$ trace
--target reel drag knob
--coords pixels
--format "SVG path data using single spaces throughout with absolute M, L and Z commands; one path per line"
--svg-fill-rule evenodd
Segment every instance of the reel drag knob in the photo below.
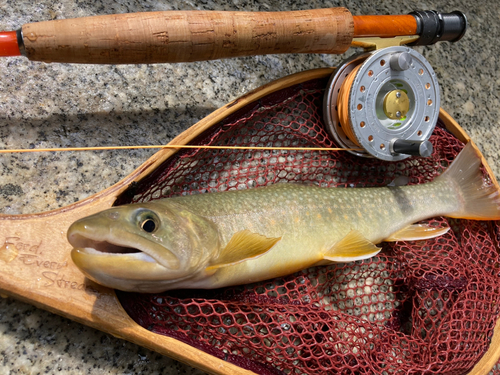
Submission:
M 397 46 L 378 50 L 370 54 L 359 55 L 343 64 L 332 77 L 324 101 L 324 112 L 327 129 L 341 147 L 360 149 L 350 152 L 360 156 L 377 158 L 390 161 L 400 161 L 412 155 L 429 156 L 432 151 L 432 146 L 428 140 L 434 130 L 439 114 L 440 102 L 439 87 L 436 76 L 432 68 L 422 55 L 410 48 Z

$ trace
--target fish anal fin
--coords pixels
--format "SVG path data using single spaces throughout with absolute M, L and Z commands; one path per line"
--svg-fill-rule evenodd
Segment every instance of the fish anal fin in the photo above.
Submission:
M 235 233 L 214 263 L 206 268 L 206 271 L 213 271 L 220 268 L 229 266 L 251 259 L 261 256 L 271 249 L 282 237 L 271 238 L 246 230 Z
M 428 239 L 437 237 L 443 235 L 449 231 L 450 227 L 436 227 L 430 226 L 426 224 L 414 224 L 406 227 L 394 233 L 390 236 L 383 240 L 387 242 L 400 241 L 412 241 Z
M 337 262 L 350 262 L 369 258 L 377 254 L 381 249 L 372 242 L 367 239 L 357 230 L 351 230 L 348 234 L 334 245 L 323 257 L 322 259 Z

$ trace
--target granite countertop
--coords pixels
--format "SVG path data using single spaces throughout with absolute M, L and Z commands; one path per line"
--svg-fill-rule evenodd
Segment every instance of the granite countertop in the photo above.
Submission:
M 148 144 L 165 143 L 211 112 L 245 93 L 266 83 L 289 74 L 319 67 L 335 66 L 355 51 L 351 50 L 345 55 L 273 55 L 184 64 L 106 66 L 36 63 L 23 58 L 4 58 L 0 60 L 0 148 L 24 148 Z M 285 1 L 271 0 L 239 1 L 200 1 L 176 0 L 165 2 L 146 0 L 138 2 L 118 1 L 40 0 L 36 2 L 21 0 L 14 2 L 0 2 L 0 30 L 14 30 L 26 23 L 101 14 L 162 10 L 226 10 L 271 11 L 346 6 L 354 14 L 405 14 L 416 9 L 434 9 L 445 12 L 460 10 L 467 14 L 470 27 L 464 38 L 456 44 L 442 43 L 433 46 L 417 48 L 428 60 L 436 72 L 441 88 L 441 105 L 465 130 L 479 146 L 498 180 L 500 176 L 500 117 L 498 59 L 500 52 L 498 42 L 500 23 L 500 8 L 495 0 L 476 2 L 461 0 L 382 1 L 374 3 L 366 0 L 332 1 Z M 10 298 L 1 298 L 0 303 L 0 373 L 24 374 L 57 373 L 198 374 L 200 371 L 135 345 Z M 64 206 L 87 197 L 120 181 L 156 151 L 121 151 L 0 155 L 0 212 L 6 214 L 36 213 Z

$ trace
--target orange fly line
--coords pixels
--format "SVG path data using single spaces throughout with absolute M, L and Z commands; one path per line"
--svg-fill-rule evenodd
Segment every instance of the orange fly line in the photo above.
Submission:
M 0 149 L 0 154 L 15 153 L 44 152 L 73 151 L 91 151 L 114 150 L 141 149 L 204 149 L 227 150 L 225 149 L 234 150 L 277 150 L 296 151 L 294 150 L 303 151 L 358 151 L 362 149 L 354 148 L 336 148 L 314 147 L 287 147 L 243 146 L 215 146 L 193 145 L 139 145 L 135 146 L 116 146 L 84 147 L 57 148 L 23 149 Z

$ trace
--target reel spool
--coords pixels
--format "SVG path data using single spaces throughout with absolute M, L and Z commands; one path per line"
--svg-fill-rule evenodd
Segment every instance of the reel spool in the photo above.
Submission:
M 343 64 L 330 79 L 329 89 L 324 98 L 324 113 L 327 129 L 342 148 L 359 148 L 359 151 L 348 151 L 359 156 L 376 158 L 389 161 L 397 161 L 405 159 L 412 155 L 427 157 L 432 154 L 432 144 L 428 141 L 438 120 L 440 105 L 439 85 L 435 73 L 430 65 L 421 54 L 408 47 L 395 46 L 386 48 L 369 53 L 356 56 Z

